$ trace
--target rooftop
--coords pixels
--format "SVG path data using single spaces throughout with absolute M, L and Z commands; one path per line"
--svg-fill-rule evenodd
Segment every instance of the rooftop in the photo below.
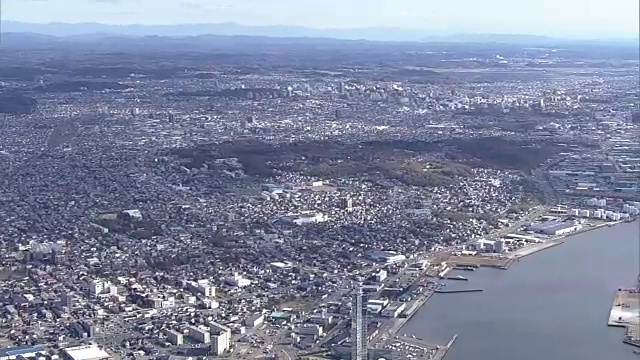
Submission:
M 0 357 L 14 356 L 21 355 L 25 355 L 25 354 L 41 352 L 45 351 L 45 348 L 41 346 L 23 346 L 19 347 L 0 348 Z
M 64 349 L 64 352 L 73 360 L 93 360 L 106 359 L 111 358 L 111 355 L 97 346 L 93 346 L 83 346 L 75 347 Z

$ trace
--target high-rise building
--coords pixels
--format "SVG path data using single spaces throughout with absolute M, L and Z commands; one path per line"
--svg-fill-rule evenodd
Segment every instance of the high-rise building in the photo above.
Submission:
M 182 333 L 175 331 L 171 330 L 167 330 L 165 333 L 167 337 L 167 341 L 172 344 L 175 345 L 179 346 L 184 344 L 184 336 Z
M 365 296 L 364 296 L 361 288 L 359 287 L 354 295 L 352 299 L 351 322 L 351 360 L 368 360 L 368 353 L 367 348 L 368 344 L 367 335 L 367 304 Z
M 231 329 L 221 324 L 212 321 L 209 325 L 210 329 L 210 333 L 212 334 L 210 350 L 214 355 L 220 355 L 230 348 L 231 334 Z
M 211 335 L 209 331 L 198 327 L 193 326 L 189 326 L 188 329 L 188 333 L 190 338 L 200 343 L 206 344 L 210 344 L 211 340 Z

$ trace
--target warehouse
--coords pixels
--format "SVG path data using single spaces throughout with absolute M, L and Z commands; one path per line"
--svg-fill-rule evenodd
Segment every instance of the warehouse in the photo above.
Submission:
M 550 221 L 548 222 L 535 223 L 527 227 L 527 231 L 530 231 L 547 235 L 551 235 L 555 236 L 564 235 L 575 232 L 581 229 L 581 225 L 573 222 Z
M 85 346 L 80 346 L 63 349 L 66 360 L 107 360 L 112 358 L 110 354 L 101 349 L 96 345 L 83 345 Z
M 381 315 L 384 317 L 391 318 L 396 318 L 403 312 L 406 307 L 406 303 L 392 303 L 383 310 Z
M 32 358 L 37 356 L 35 355 L 46 350 L 41 346 L 22 346 L 20 347 L 16 347 L 0 348 L 0 360 L 15 360 L 19 356 L 26 358 Z

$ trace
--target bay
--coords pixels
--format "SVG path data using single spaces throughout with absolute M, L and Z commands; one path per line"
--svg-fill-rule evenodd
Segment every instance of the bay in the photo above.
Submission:
M 590 360 L 614 360 L 639 359 L 628 346 L 622 343 L 625 330 L 606 326 L 615 291 L 620 287 L 634 287 L 639 269 L 638 223 L 626 223 L 569 237 L 564 244 L 527 257 L 512 266 L 509 270 L 483 269 L 473 272 L 456 272 L 451 274 L 468 277 L 469 281 L 447 281 L 447 288 L 483 288 L 483 293 L 435 294 L 401 330 L 399 334 L 410 334 L 433 343 L 446 344 L 454 334 L 460 334 L 445 360 Z

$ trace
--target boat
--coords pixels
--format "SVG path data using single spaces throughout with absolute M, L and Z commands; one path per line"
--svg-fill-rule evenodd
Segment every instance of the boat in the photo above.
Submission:
M 640 350 L 636 349 L 633 349 L 633 353 L 640 356 Z

